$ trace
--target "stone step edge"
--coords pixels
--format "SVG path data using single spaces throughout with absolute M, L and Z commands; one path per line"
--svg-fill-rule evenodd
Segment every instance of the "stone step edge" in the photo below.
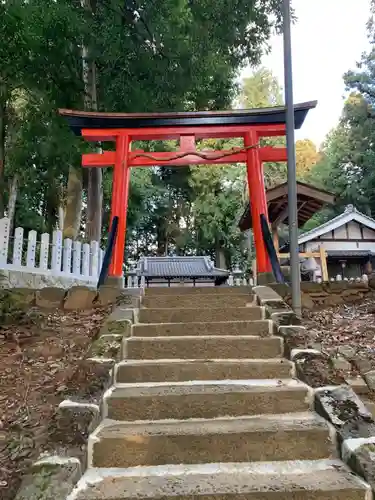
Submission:
M 154 388 L 171 388 L 183 387 L 190 388 L 193 386 L 238 386 L 242 387 L 247 385 L 249 389 L 262 390 L 272 390 L 280 388 L 287 389 L 306 389 L 313 398 L 314 394 L 314 390 L 309 386 L 303 382 L 294 378 L 286 378 L 282 379 L 238 379 L 230 380 L 226 379 L 222 380 L 204 381 L 195 380 L 191 381 L 178 381 L 148 382 L 114 383 L 105 393 L 103 398 L 107 397 L 117 390 L 124 389 L 141 388 L 139 389 Z
M 273 425 L 282 423 L 280 431 L 295 431 L 299 433 L 317 430 L 327 434 L 331 444 L 336 444 L 336 430 L 324 418 L 312 411 L 278 414 L 265 414 L 245 416 L 208 418 L 173 419 L 151 420 L 121 421 L 108 418 L 104 418 L 95 430 L 88 437 L 88 467 L 93 467 L 94 445 L 106 439 L 115 437 L 119 439 L 123 437 L 143 435 L 150 437 L 155 436 L 159 437 L 197 435 L 205 436 L 210 435 L 222 435 L 265 432 L 275 432 Z M 237 429 L 240 423 L 241 428 Z M 201 430 L 203 425 L 205 429 Z
M 242 364 L 251 364 L 282 365 L 288 365 L 291 369 L 295 366 L 293 362 L 284 358 L 277 357 L 273 358 L 208 358 L 210 359 L 194 358 L 189 359 L 183 358 L 150 359 L 124 359 L 115 364 L 115 375 L 118 368 L 122 366 L 141 366 L 165 364 L 175 365 L 182 364 L 196 363 L 205 364 L 203 363 L 212 364 L 231 364 L 235 363 Z M 293 374 L 290 378 L 296 378 Z
M 201 321 L 185 323 L 183 322 L 171 322 L 167 323 L 163 322 L 151 323 L 136 323 L 132 324 L 131 328 L 133 329 L 139 326 L 145 327 L 146 326 L 164 325 L 167 327 L 173 325 L 185 325 L 191 327 L 191 325 L 204 325 L 231 324 L 246 323 L 250 324 L 257 323 L 263 323 L 267 322 L 269 326 L 269 333 L 272 334 L 274 330 L 273 329 L 273 321 L 269 319 L 265 318 L 264 319 L 248 320 L 239 320 L 217 321 L 207 321 L 203 322 Z
M 283 422 L 283 430 L 288 429 L 292 430 L 297 427 L 304 424 L 312 425 L 301 430 L 306 430 L 318 428 L 329 431 L 334 439 L 336 433 L 334 427 L 322 417 L 312 411 L 306 411 L 281 414 L 268 414 L 237 416 L 231 416 L 212 418 L 169 419 L 153 420 L 144 420 L 126 421 L 104 418 L 98 426 L 89 436 L 89 440 L 93 442 L 100 442 L 101 434 L 114 427 L 118 427 L 119 432 L 130 430 L 132 434 L 162 435 L 209 434 L 213 431 L 217 431 L 226 434 L 237 432 L 235 426 L 239 423 L 248 425 L 247 431 L 253 429 L 255 432 L 261 430 L 267 430 L 271 424 Z M 206 425 L 207 429 L 202 432 L 202 428 L 197 427 L 199 424 Z M 219 426 L 227 424 L 227 427 L 221 428 Z M 179 426 L 182 432 L 177 431 Z
M 196 341 L 208 339 L 212 339 L 223 340 L 223 339 L 236 341 L 236 339 L 243 340 L 249 339 L 266 340 L 266 341 L 271 338 L 278 339 L 283 343 L 283 337 L 275 335 L 270 336 L 254 335 L 191 335 L 165 335 L 163 336 L 138 336 L 124 337 L 122 341 L 129 342 L 134 342 L 138 341 L 149 342 L 161 340 L 169 341 L 173 341 L 177 342 L 183 340 L 192 340 Z
M 209 483 L 201 485 L 205 491 L 200 494 L 241 493 L 251 492 L 282 491 L 297 490 L 299 484 L 306 490 L 306 479 L 311 478 L 311 491 L 330 491 L 332 485 L 331 476 L 333 476 L 333 487 L 344 490 L 355 488 L 364 492 L 363 500 L 372 500 L 372 494 L 370 486 L 362 479 L 353 474 L 340 460 L 325 459 L 319 460 L 268 462 L 236 463 L 217 463 L 193 465 L 176 465 L 146 466 L 126 468 L 89 468 L 81 479 L 72 493 L 65 500 L 74 500 L 78 498 L 84 498 L 80 494 L 94 485 L 98 487 L 102 481 L 109 480 L 114 483 L 118 480 L 125 479 L 131 480 L 148 479 L 145 485 L 153 489 L 153 481 L 156 480 L 160 489 L 160 479 L 165 478 L 166 483 L 178 478 L 178 487 L 170 491 L 164 491 L 164 497 L 197 494 L 196 490 L 189 490 L 207 479 Z M 219 486 L 211 479 L 215 477 L 222 478 L 227 475 L 230 489 Z M 330 473 L 324 483 L 315 480 L 313 475 L 326 472 Z M 147 498 L 160 498 L 160 491 L 155 490 L 155 496 L 147 494 Z M 344 481 L 341 489 L 339 482 L 341 475 Z M 136 496 L 132 494 L 128 497 L 124 494 L 124 499 Z
M 233 293 L 226 295 L 224 293 L 220 294 L 207 293 L 203 294 L 204 293 L 194 294 L 173 294 L 172 296 L 177 298 L 188 297 L 210 298 L 209 300 L 214 297 L 224 297 L 237 298 L 235 297 L 243 298 L 247 298 L 252 301 L 256 303 L 257 297 L 256 293 L 252 292 L 248 293 L 242 292 Z M 150 300 L 168 297 L 171 295 L 165 294 L 153 294 L 151 295 L 143 295 L 142 300 L 146 299 Z

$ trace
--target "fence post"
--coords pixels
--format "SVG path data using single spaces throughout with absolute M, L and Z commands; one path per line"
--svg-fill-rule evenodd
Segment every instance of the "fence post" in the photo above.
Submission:
M 13 249 L 13 255 L 12 264 L 15 265 L 20 266 L 22 265 L 23 243 L 23 236 L 24 232 L 23 228 L 19 227 L 15 230 L 14 244 Z
M 92 241 L 90 245 L 91 255 L 91 268 L 90 273 L 92 277 L 97 278 L 99 274 L 99 265 L 98 267 L 99 261 L 99 243 L 96 241 Z
M 86 277 L 90 276 L 89 275 L 90 267 L 90 246 L 88 243 L 84 243 L 82 247 L 82 275 Z
M 60 230 L 56 230 L 53 232 L 52 241 L 52 251 L 51 266 L 51 270 L 57 272 L 61 272 L 62 264 L 62 233 Z
M 82 250 L 82 246 L 81 242 L 77 241 L 74 241 L 73 246 L 73 272 L 74 276 L 78 276 L 77 277 L 81 275 L 81 266 Z
M 49 245 L 50 237 L 48 233 L 43 233 L 41 236 L 41 245 L 40 250 L 39 265 L 40 269 L 44 270 L 48 270 L 49 249 Z
M 28 236 L 27 253 L 26 262 L 26 266 L 29 268 L 35 268 L 36 245 L 37 239 L 37 234 L 35 230 L 30 230 Z
M 4 265 L 5 264 L 6 265 L 7 264 L 8 256 L 9 236 L 10 226 L 10 222 L 8 218 L 4 218 L 0 219 L 0 263 Z
M 71 274 L 72 253 L 72 241 L 69 237 L 64 240 L 63 253 L 63 272 Z

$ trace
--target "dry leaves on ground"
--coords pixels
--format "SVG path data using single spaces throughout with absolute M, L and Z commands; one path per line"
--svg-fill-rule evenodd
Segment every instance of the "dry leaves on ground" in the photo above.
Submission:
M 32 309 L 21 324 L 0 328 L 0 365 L 1 369 L 0 394 L 0 499 L 11 500 L 14 496 L 24 473 L 44 449 L 48 434 L 49 422 L 74 374 L 80 359 L 84 356 L 97 333 L 106 313 L 105 309 L 83 312 L 68 312 L 58 311 L 54 312 Z

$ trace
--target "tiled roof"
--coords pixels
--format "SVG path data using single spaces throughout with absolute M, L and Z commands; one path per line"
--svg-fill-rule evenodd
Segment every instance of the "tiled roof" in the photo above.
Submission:
M 352 205 L 348 205 L 343 213 L 321 225 L 309 231 L 302 234 L 299 238 L 298 242 L 301 244 L 319 237 L 320 236 L 337 228 L 340 227 L 353 220 L 364 226 L 369 228 L 375 230 L 375 220 L 368 216 L 360 212 Z
M 374 255 L 374 253 L 370 250 L 327 250 L 328 257 L 368 257 Z
M 142 257 L 139 261 L 135 273 L 139 276 L 164 278 L 195 277 L 210 277 L 229 276 L 229 271 L 215 268 L 213 262 L 207 257 L 202 256 L 192 257 L 186 257 L 175 256 L 171 257 Z

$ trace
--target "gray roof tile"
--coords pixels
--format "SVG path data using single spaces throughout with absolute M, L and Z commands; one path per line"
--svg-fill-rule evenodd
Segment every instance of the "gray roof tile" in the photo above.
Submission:
M 208 277 L 229 276 L 229 271 L 215 268 L 211 260 L 207 257 L 202 256 L 192 257 L 186 257 L 174 256 L 172 257 L 142 257 L 139 261 L 137 266 L 136 273 L 138 276 L 153 277 L 158 277 L 162 278 L 167 277 Z

